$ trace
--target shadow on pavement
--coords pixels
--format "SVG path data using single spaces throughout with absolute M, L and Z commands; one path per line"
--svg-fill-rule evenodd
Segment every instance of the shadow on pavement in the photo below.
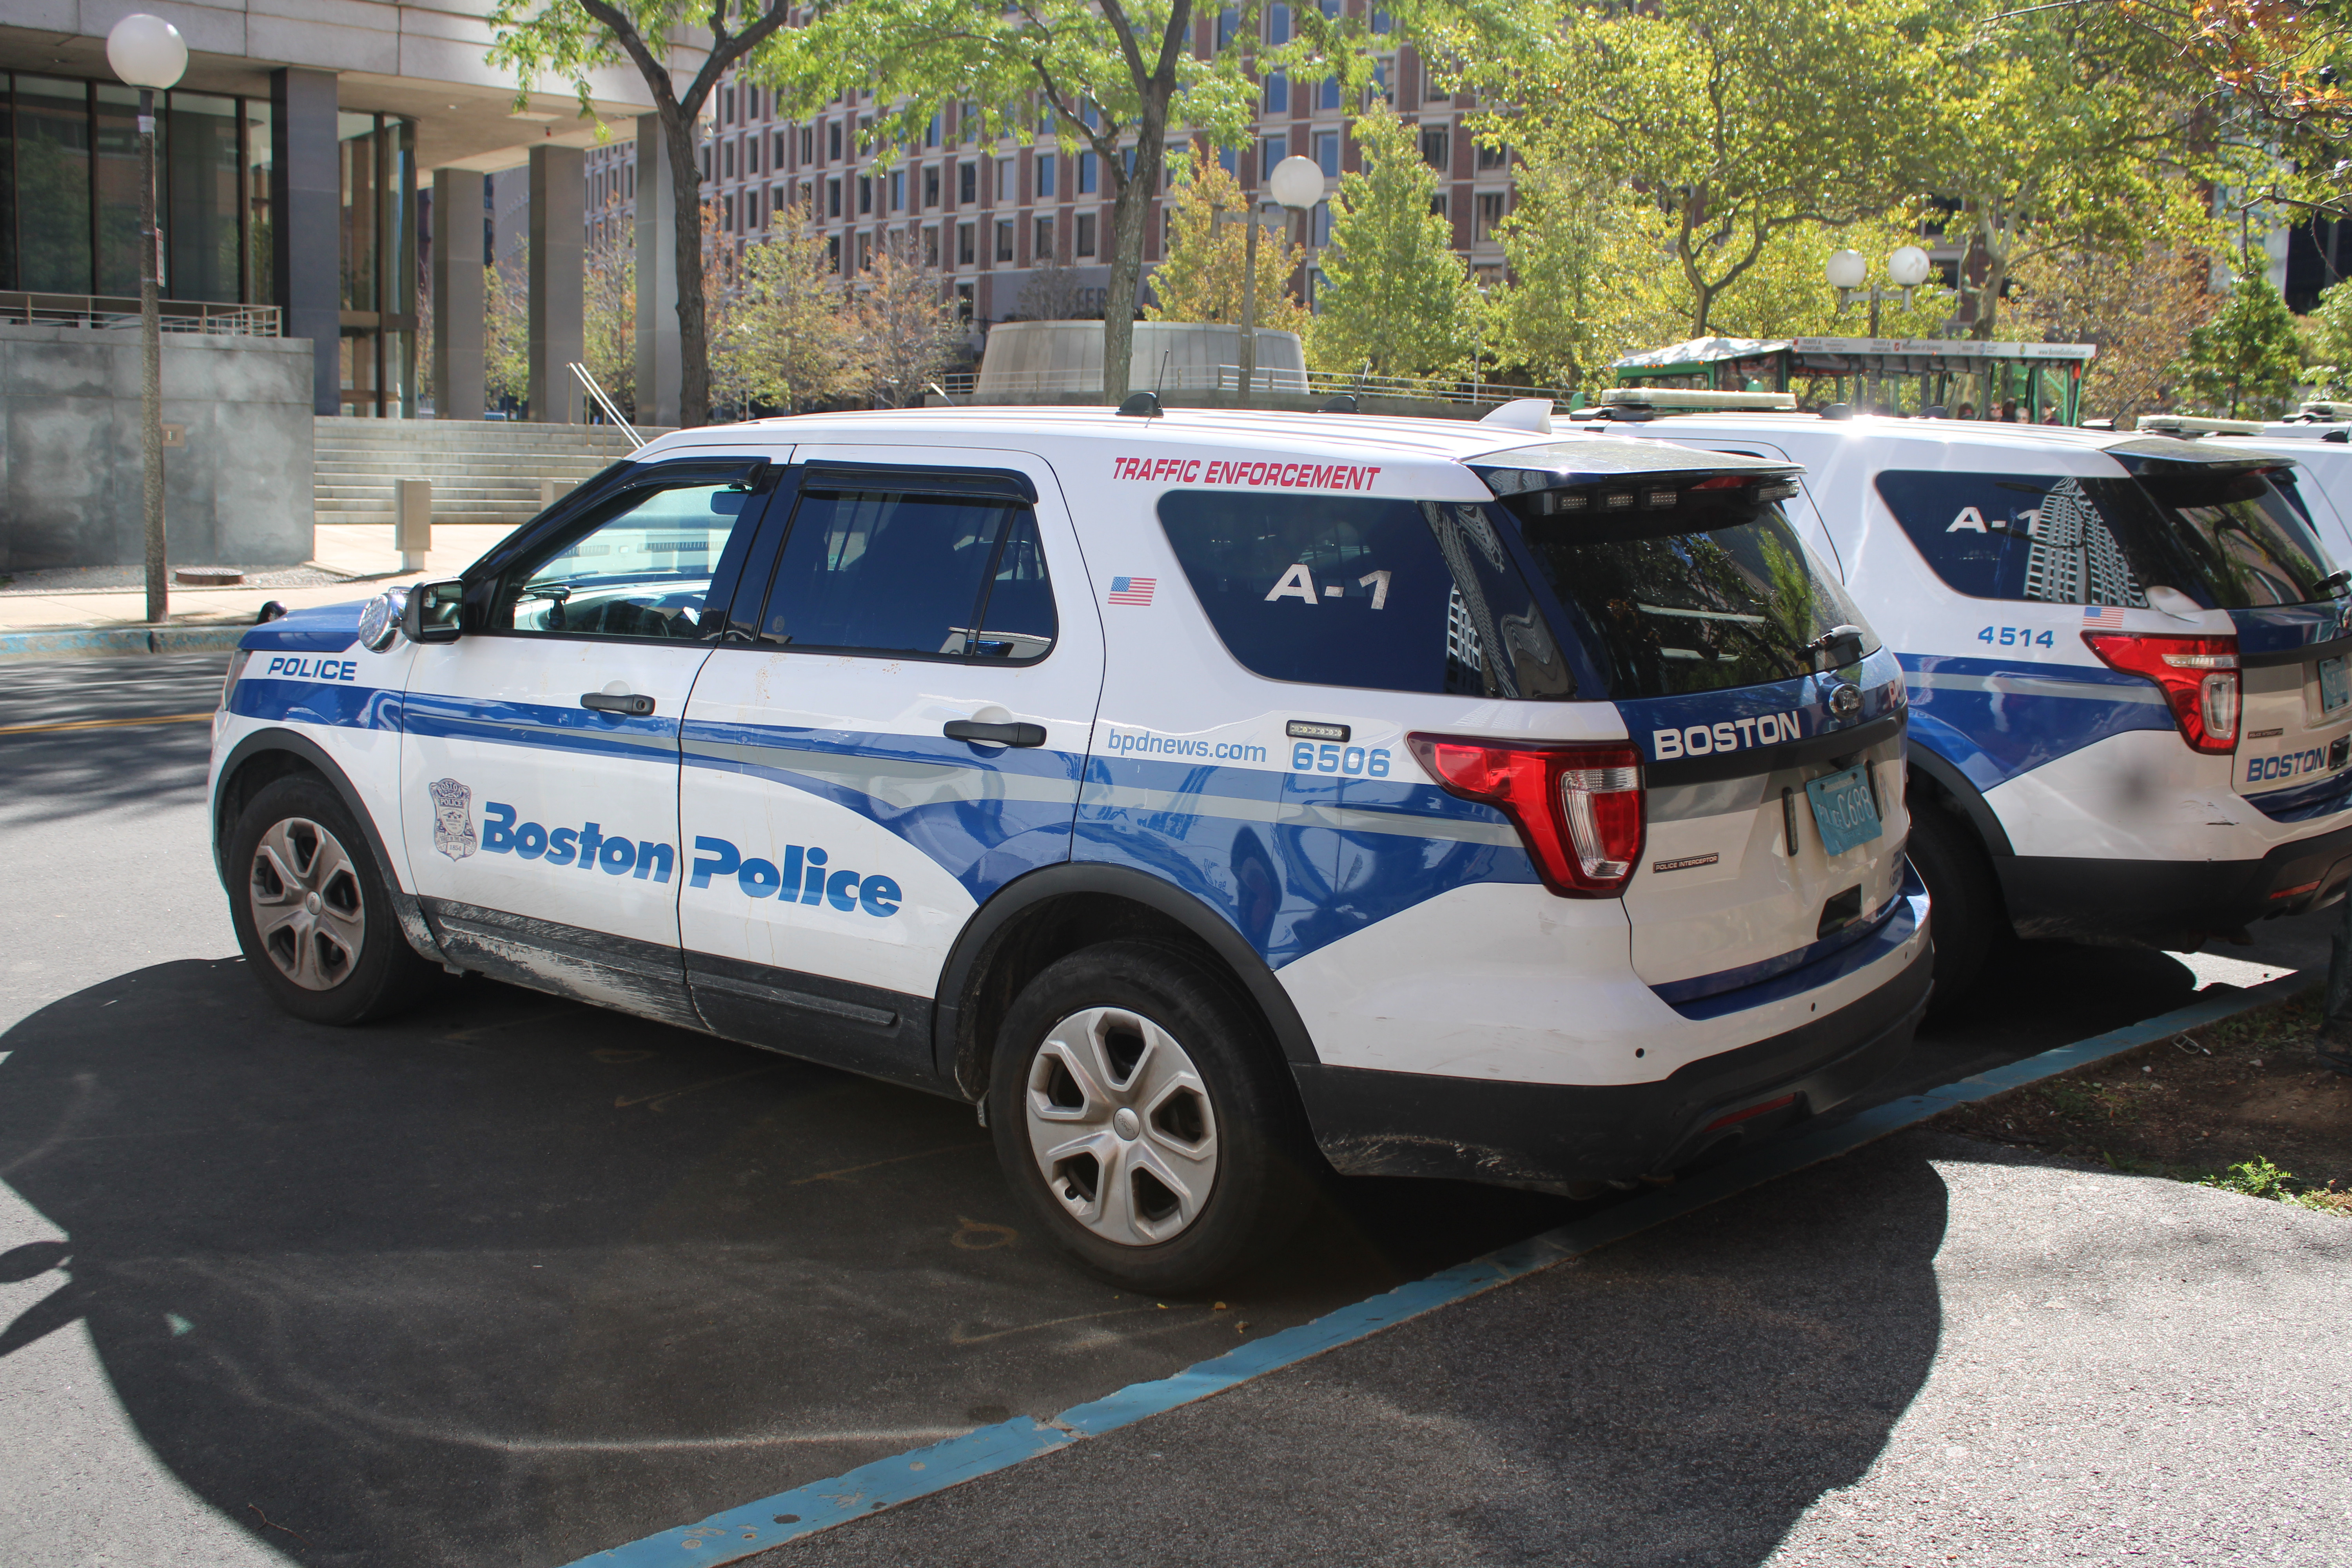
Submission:
M 1138 1300 L 1077 1274 L 1027 1230 L 969 1108 L 625 1017 L 471 980 L 408 1020 L 359 1031 L 319 1029 L 283 1017 L 233 961 L 173 963 L 128 973 L 52 1004 L 0 1036 L 0 1176 L 64 1234 L 0 1256 L 0 1274 L 56 1285 L 0 1331 L 0 1356 L 81 1321 L 138 1433 L 179 1479 L 219 1510 L 307 1563 L 559 1562 L 1017 1413 L 1049 1415 L 1138 1380 L 1156 1377 L 1556 1221 L 1559 1204 L 1487 1190 L 1381 1183 L 1321 1215 L 1276 1267 L 1231 1286 L 1222 1302 Z

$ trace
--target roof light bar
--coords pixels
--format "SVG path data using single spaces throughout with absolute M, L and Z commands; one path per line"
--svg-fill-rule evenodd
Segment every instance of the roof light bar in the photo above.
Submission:
M 2211 435 L 2260 435 L 2264 426 L 2259 422 L 2170 415 L 2150 415 L 2139 418 L 2137 427 L 2139 431 L 2185 437 Z
M 1612 388 L 1601 393 L 1601 404 L 1603 408 L 1622 406 L 1683 410 L 1764 411 L 1793 412 L 1799 407 L 1794 394 L 1776 392 L 1726 392 L 1633 386 Z

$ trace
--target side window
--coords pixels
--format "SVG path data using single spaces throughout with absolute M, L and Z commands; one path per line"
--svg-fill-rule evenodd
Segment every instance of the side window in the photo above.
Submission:
M 1878 492 L 1923 558 L 1948 587 L 1970 597 L 2145 608 L 2146 595 L 2107 513 L 2119 501 L 2118 482 L 2054 476 L 1887 470 L 1876 477 Z
M 1011 499 L 887 489 L 830 489 L 818 486 L 802 491 L 766 603 L 760 641 L 805 650 L 1011 663 L 1034 662 L 1050 652 L 1058 626 L 1033 514 Z
M 552 636 L 695 639 L 713 577 L 731 537 L 744 521 L 751 493 L 740 483 L 704 478 L 673 486 L 632 489 L 611 500 L 583 531 L 566 534 L 536 558 L 520 562 L 504 574 L 490 616 L 491 629 Z
M 1171 490 L 1159 503 L 1159 519 L 1188 580 L 1229 652 L 1248 670 L 1269 679 L 1331 686 L 1511 698 L 1560 698 L 1573 695 L 1574 679 L 1497 531 L 1496 516 L 1481 504 L 1334 496 Z

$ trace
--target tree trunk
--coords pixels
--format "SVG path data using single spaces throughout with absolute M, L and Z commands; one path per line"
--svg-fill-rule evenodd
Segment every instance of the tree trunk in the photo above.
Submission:
M 1151 202 L 1161 187 L 1168 118 L 1175 89 L 1177 59 L 1192 36 L 1192 0 L 1173 0 L 1151 77 L 1137 83 L 1140 103 L 1134 173 L 1127 174 L 1116 152 L 1105 159 L 1115 185 L 1110 275 L 1105 303 L 1103 392 L 1105 403 L 1115 405 L 1124 400 L 1129 389 L 1134 316 Z
M 680 110 L 664 102 L 661 116 L 673 181 L 677 307 L 680 333 L 680 425 L 687 428 L 709 422 L 709 373 L 701 226 L 700 175 L 691 120 Z

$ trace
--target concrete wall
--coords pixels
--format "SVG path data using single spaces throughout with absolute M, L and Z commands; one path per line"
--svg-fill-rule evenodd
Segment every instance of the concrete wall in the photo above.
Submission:
M 1005 322 L 992 328 L 976 383 L 977 395 L 984 401 L 1021 394 L 1090 392 L 1098 396 L 1102 382 L 1103 325 L 1098 321 Z M 1215 388 L 1221 371 L 1226 385 L 1237 389 L 1242 331 L 1237 325 L 1138 321 L 1133 329 L 1129 386 L 1134 390 L 1193 391 Z M 1257 328 L 1256 367 L 1260 389 L 1304 394 L 1307 390 L 1302 340 L 1294 332 Z
M 136 329 L 95 331 L 63 325 L 0 325 L 0 572 L 137 563 L 143 555 L 140 339 Z M 185 427 L 185 446 L 165 449 L 165 519 L 170 564 L 273 564 L 306 562 L 313 553 L 314 424 L 312 406 L 313 352 L 310 340 L 165 332 L 163 342 L 163 421 Z

